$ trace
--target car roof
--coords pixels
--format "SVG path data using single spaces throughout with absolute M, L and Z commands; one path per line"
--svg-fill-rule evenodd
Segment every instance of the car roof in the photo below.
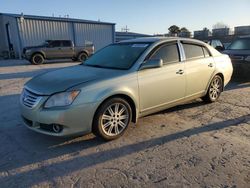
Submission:
M 184 41 L 204 44 L 205 43 L 199 40 L 187 38 L 175 37 L 142 37 L 140 38 L 132 39 L 128 40 L 124 40 L 117 43 L 137 43 L 135 42 L 142 43 L 144 42 L 147 43 L 164 42 L 164 41 L 168 42 L 169 41 L 180 40 Z

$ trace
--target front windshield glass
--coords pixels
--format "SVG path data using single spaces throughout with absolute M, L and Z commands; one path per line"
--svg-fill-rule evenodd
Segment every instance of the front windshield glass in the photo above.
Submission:
M 129 69 L 147 48 L 149 45 L 149 43 L 120 43 L 116 44 L 113 44 L 106 47 L 102 49 L 85 61 L 84 65 L 97 67 L 115 69 Z
M 227 49 L 232 50 L 250 50 L 250 38 L 244 38 L 246 39 L 241 38 L 243 39 L 238 39 L 231 43 L 233 44 L 229 45 Z

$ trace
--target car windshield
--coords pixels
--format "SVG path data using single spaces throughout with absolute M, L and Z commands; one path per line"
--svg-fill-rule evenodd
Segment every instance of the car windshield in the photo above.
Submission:
M 92 56 L 87 60 L 85 62 L 83 65 L 90 66 L 105 68 L 116 69 L 124 69 L 126 70 L 130 68 L 135 63 L 142 53 L 146 50 L 149 45 L 149 43 L 119 43 L 117 44 L 113 44 L 106 47 L 100 50 Z
M 229 45 L 227 49 L 232 50 L 250 50 L 250 38 L 244 38 L 246 39 L 241 38 L 243 39 L 238 39 L 231 43 L 231 45 Z

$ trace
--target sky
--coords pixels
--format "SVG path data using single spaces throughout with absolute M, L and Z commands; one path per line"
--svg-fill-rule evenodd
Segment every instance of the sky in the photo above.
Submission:
M 185 27 L 191 31 L 204 29 L 202 28 L 206 27 L 212 30 L 212 26 L 218 22 L 222 22 L 232 27 L 244 25 L 250 25 L 250 0 L 87 0 L 34 0 L 0 0 L 0 13 L 21 13 L 29 15 L 49 16 L 53 15 L 57 17 L 67 15 L 71 18 L 77 18 L 91 20 L 98 20 L 107 22 L 116 23 L 116 30 L 118 31 L 127 26 L 130 32 L 135 32 L 149 34 L 160 34 L 167 33 L 170 26 L 174 24 L 180 27 Z

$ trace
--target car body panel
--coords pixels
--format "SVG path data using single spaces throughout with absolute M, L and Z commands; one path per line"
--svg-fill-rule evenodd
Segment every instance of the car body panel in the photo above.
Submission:
M 215 65 L 213 57 L 207 57 L 209 58 L 198 59 L 185 61 L 185 66 L 186 86 L 186 94 L 185 92 L 186 97 L 192 96 L 193 95 L 202 94 L 207 91 L 206 90 L 207 85 L 215 69 Z
M 138 72 L 138 81 L 140 96 L 140 109 L 142 113 L 167 104 L 175 100 L 181 99 L 185 97 L 185 75 L 176 73 L 180 70 L 184 70 L 184 64 L 180 62 L 172 64 L 162 66 L 164 67 L 159 68 L 142 70 Z

